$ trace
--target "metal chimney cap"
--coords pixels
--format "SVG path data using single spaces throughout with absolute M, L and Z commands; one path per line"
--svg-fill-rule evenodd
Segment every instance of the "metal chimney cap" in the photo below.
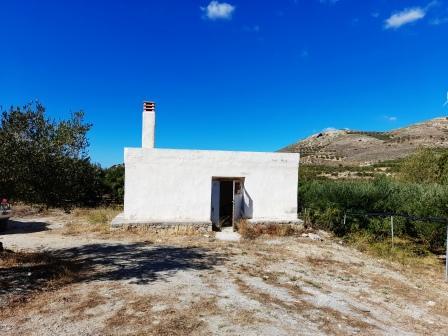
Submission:
M 145 101 L 143 104 L 143 111 L 146 112 L 155 112 L 155 102 L 149 101 Z

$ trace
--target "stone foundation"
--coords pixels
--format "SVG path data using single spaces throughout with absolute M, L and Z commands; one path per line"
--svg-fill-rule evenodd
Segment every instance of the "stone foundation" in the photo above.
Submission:
M 303 220 L 299 219 L 293 219 L 289 220 L 281 219 L 268 219 L 270 220 L 262 219 L 245 219 L 246 222 L 250 224 L 257 225 L 285 225 L 298 226 L 303 225 Z
M 119 214 L 111 223 L 111 228 L 115 230 L 140 230 L 157 234 L 172 234 L 189 235 L 206 233 L 212 231 L 212 225 L 211 221 L 209 222 L 148 222 L 144 221 L 140 222 L 135 221 L 131 221 L 124 219 L 123 214 Z

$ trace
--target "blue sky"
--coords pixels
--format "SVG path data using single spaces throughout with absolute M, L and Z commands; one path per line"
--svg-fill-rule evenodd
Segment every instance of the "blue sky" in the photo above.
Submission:
M 151 99 L 157 102 L 157 124 L 156 141 L 157 147 L 273 151 L 327 127 L 376 130 L 384 130 L 447 114 L 448 108 L 443 106 L 448 88 L 448 1 L 330 0 L 227 0 L 223 1 L 181 0 L 162 1 L 138 0 L 131 1 L 93 0 L 52 1 L 46 0 L 0 0 L 0 104 L 5 108 L 39 99 L 53 118 L 65 118 L 73 111 L 83 109 L 94 126 L 90 134 L 92 160 L 106 166 L 123 161 L 123 147 L 140 146 L 142 101 Z

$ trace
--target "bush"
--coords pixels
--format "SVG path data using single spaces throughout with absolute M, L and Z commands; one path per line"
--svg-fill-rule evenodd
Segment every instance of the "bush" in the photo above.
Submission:
M 253 224 L 249 223 L 245 220 L 242 220 L 237 223 L 237 229 L 243 238 L 251 240 L 256 238 L 262 235 L 283 236 L 290 236 L 295 234 L 299 232 L 298 228 L 292 226 L 287 224 Z
M 124 197 L 124 177 L 125 169 L 123 164 L 119 165 L 115 165 L 111 167 L 104 170 L 103 182 L 107 190 L 109 202 L 116 204 L 122 204 Z
M 391 239 L 378 240 L 376 236 L 366 231 L 360 231 L 362 232 L 353 233 L 347 236 L 345 239 L 350 245 L 361 251 L 381 258 L 395 261 L 405 265 L 422 267 L 423 266 L 432 266 L 439 265 L 439 262 L 436 257 L 429 252 L 426 247 L 411 240 L 404 238 L 396 238 L 394 241 L 394 248 L 392 248 Z
M 69 234 L 80 234 L 92 232 L 103 233 L 109 233 L 110 229 L 110 222 L 123 210 L 119 207 L 100 207 L 96 208 L 78 208 L 73 211 L 74 220 L 66 224 L 64 228 L 64 233 Z
M 372 213 L 392 213 L 418 217 L 448 217 L 448 186 L 437 184 L 422 184 L 401 182 L 385 177 L 381 177 L 369 181 L 351 180 L 302 180 L 299 189 L 300 208 L 307 208 L 311 221 L 316 228 L 333 231 L 337 235 L 342 236 L 363 230 L 372 234 L 379 239 L 389 236 L 390 228 L 389 218 L 384 218 L 371 216 Z M 405 235 L 423 244 L 434 251 L 441 250 L 445 243 L 445 236 L 444 231 L 447 224 L 428 221 L 423 222 L 397 217 L 394 223 L 396 235 Z M 346 224 L 343 223 L 344 213 L 348 214 Z
M 448 184 L 448 149 L 421 148 L 414 154 L 405 159 L 401 165 L 397 175 L 399 179 L 406 182 L 421 183 L 429 183 Z

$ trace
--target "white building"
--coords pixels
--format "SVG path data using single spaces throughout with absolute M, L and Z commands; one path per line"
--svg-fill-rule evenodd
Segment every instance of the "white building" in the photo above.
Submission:
M 190 225 L 209 230 L 213 227 L 231 226 L 239 219 L 246 219 L 250 222 L 265 223 L 293 223 L 297 221 L 297 202 L 299 154 L 223 151 L 162 149 L 155 148 L 155 104 L 151 102 L 144 102 L 143 118 L 142 148 L 125 148 L 124 154 L 125 170 L 125 186 L 124 211 L 112 222 L 112 226 L 129 225 L 147 225 L 151 227 L 167 227 L 173 225 Z

